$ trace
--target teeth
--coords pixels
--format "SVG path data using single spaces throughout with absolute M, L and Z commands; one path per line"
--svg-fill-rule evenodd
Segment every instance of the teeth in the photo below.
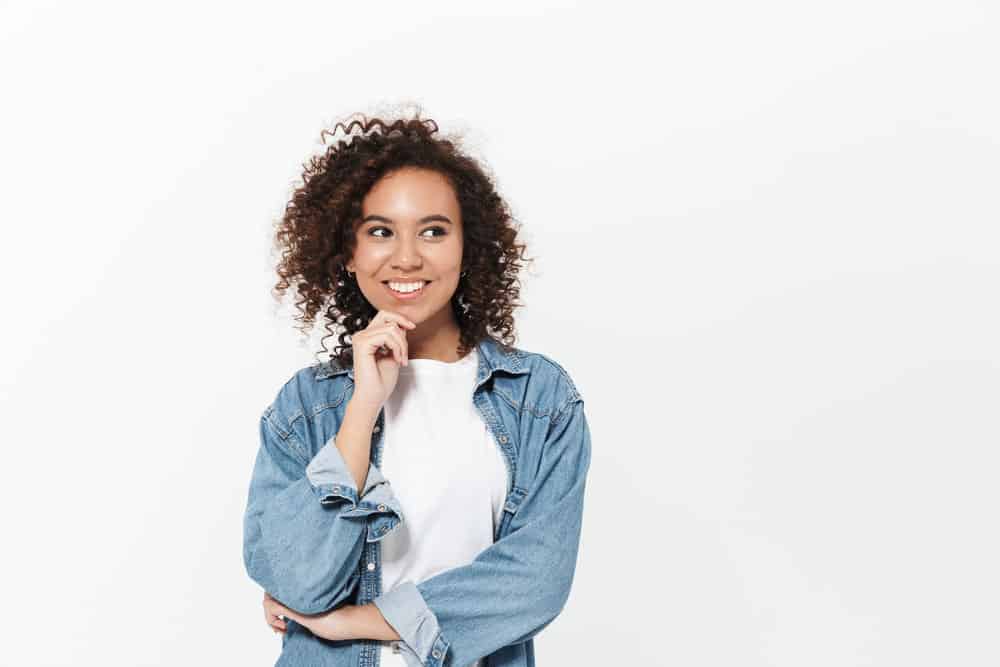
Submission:
M 405 293 L 417 291 L 422 288 L 425 283 L 422 281 L 414 283 L 398 283 L 392 282 L 388 283 L 392 290 Z

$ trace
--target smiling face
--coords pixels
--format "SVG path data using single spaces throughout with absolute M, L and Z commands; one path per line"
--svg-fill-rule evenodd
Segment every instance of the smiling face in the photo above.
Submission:
M 454 189 L 442 174 L 425 169 L 407 167 L 386 175 L 375 184 L 363 199 L 361 223 L 355 229 L 355 251 L 346 268 L 353 272 L 364 296 L 376 309 L 397 312 L 410 319 L 426 334 L 428 329 L 457 328 L 450 302 L 457 288 L 462 267 L 463 231 L 460 208 Z M 416 291 L 407 293 L 396 291 L 393 287 L 411 289 L 420 283 L 424 285 Z

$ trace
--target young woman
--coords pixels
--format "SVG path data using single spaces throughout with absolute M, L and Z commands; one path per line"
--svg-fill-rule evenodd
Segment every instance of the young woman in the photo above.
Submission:
M 452 141 L 436 136 L 437 124 L 417 117 L 388 123 L 377 118 L 338 126 L 347 136 L 310 163 L 276 232 L 281 254 L 277 295 L 294 286 L 303 329 L 323 310 L 326 330 L 342 329 L 331 360 L 296 371 L 264 411 L 244 522 L 244 562 L 249 576 L 264 588 L 264 620 L 283 637 L 279 666 L 528 667 L 535 664 L 532 638 L 555 618 L 568 600 L 580 541 L 585 483 L 590 461 L 590 435 L 580 394 L 566 371 L 550 357 L 512 346 L 523 248 L 507 208 L 484 169 Z

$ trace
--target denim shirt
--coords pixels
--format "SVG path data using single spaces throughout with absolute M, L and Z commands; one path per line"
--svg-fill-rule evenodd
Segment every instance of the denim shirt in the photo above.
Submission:
M 488 337 L 478 343 L 479 358 L 476 384 L 470 398 L 494 437 L 508 468 L 508 489 L 493 543 L 467 564 L 443 571 L 420 582 L 405 581 L 386 593 L 381 590 L 380 540 L 407 520 L 388 479 L 380 472 L 384 409 L 379 412 L 372 434 L 371 460 L 364 489 L 360 492 L 334 441 L 354 387 L 354 370 L 332 360 L 300 369 L 284 384 L 260 418 L 260 443 L 251 478 L 244 520 L 243 558 L 248 575 L 285 606 L 305 614 L 319 614 L 345 604 L 374 603 L 401 638 L 400 647 L 408 667 L 464 667 L 483 657 L 485 667 L 530 667 L 535 664 L 533 637 L 555 619 L 568 600 L 576 565 L 591 444 L 583 400 L 566 370 L 547 356 L 504 345 Z M 382 643 L 372 640 L 326 641 L 288 618 L 277 667 L 377 667 Z

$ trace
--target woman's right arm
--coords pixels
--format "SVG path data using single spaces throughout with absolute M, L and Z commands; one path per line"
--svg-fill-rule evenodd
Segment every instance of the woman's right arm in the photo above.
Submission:
M 308 461 L 308 449 L 272 404 L 260 419 L 260 444 L 252 475 L 244 519 L 243 559 L 249 576 L 284 605 L 306 615 L 329 611 L 350 598 L 360 578 L 360 564 L 365 542 L 378 540 L 391 532 L 403 519 L 400 506 L 387 481 L 369 460 L 373 418 L 368 410 L 353 409 L 349 404 L 339 431 Z
M 263 414 L 260 425 L 260 448 L 253 471 L 244 523 L 244 561 L 248 574 L 272 596 L 287 607 L 306 615 L 329 611 L 350 597 L 361 576 L 360 565 L 365 543 L 381 540 L 403 521 L 401 507 L 386 479 L 370 460 L 371 435 L 379 410 L 396 385 L 400 365 L 407 363 L 408 349 L 405 330 L 412 330 L 417 324 L 397 313 L 380 309 L 365 328 L 352 335 L 355 388 L 335 437 L 326 442 L 309 461 L 310 451 L 277 407 L 284 404 L 298 405 L 296 399 L 280 397 Z

